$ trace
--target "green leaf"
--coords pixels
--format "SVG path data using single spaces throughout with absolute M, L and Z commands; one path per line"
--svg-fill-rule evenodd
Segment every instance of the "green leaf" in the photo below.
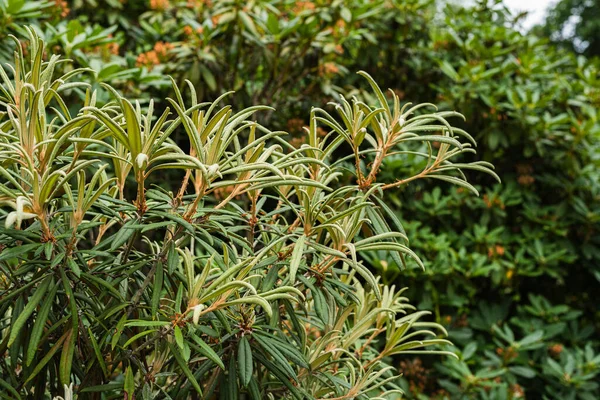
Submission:
M 157 265 L 156 274 L 155 272 L 151 304 L 151 311 L 153 316 L 156 315 L 158 308 L 160 300 L 163 287 L 163 263 L 159 261 Z
M 479 197 L 479 193 L 475 187 L 466 181 L 462 179 L 456 177 L 444 175 L 427 174 L 426 177 L 433 178 L 449 182 L 456 185 L 463 187 L 472 192 Z
M 167 256 L 167 269 L 169 274 L 172 274 L 178 269 L 180 262 L 179 256 L 173 244 L 169 248 Z
M 238 369 L 240 377 L 240 382 L 245 388 L 249 383 L 252 376 L 253 370 L 252 351 L 249 343 L 245 336 L 242 336 L 238 344 Z
M 260 36 L 259 35 L 256 29 L 254 22 L 247 13 L 243 11 L 239 11 L 238 14 L 244 25 L 247 29 L 249 31 L 256 37 Z
M 87 273 L 82 273 L 81 276 L 83 280 L 89 283 L 96 284 L 99 288 L 101 287 L 106 289 L 112 294 L 115 299 L 122 301 L 122 297 L 118 290 L 108 282 L 105 280 L 95 276 L 95 275 Z
M 313 302 L 316 313 L 319 318 L 324 324 L 328 324 L 329 320 L 329 311 L 326 299 L 322 292 L 318 289 L 312 292 L 313 296 Z
M 131 367 L 132 366 L 128 366 L 126 370 L 124 384 L 124 391 L 125 391 L 127 395 L 126 400 L 132 400 L 134 399 L 135 389 L 135 385 L 133 373 Z
M 459 75 L 454 68 L 448 61 L 444 60 L 444 61 L 440 62 L 440 68 L 444 74 L 445 74 L 454 81 L 457 82 L 461 79 Z
M 89 338 L 93 348 L 97 360 L 102 370 L 105 377 L 108 377 L 108 372 L 105 361 L 100 348 L 95 337 L 92 332 L 88 327 L 88 338 Z
M 129 148 L 129 141 L 127 135 L 123 129 L 107 114 L 99 109 L 95 107 L 89 107 L 81 109 L 84 111 L 91 111 L 98 119 L 100 121 L 112 132 L 114 138 L 122 144 L 128 148 Z
M 40 243 L 29 244 L 21 245 L 16 247 L 5 249 L 0 253 L 0 261 L 8 260 L 30 253 L 35 249 L 43 245 Z
M 238 400 L 239 396 L 238 385 L 237 374 L 235 362 L 234 357 L 231 357 L 230 360 L 227 378 L 226 381 L 226 388 L 228 395 L 227 399 L 234 400 Z
M 184 339 L 182 333 L 182 332 L 179 326 L 175 326 L 174 328 L 174 332 L 175 340 L 178 346 L 182 349 L 184 348 Z
M 67 331 L 68 335 L 66 339 L 62 349 L 60 363 L 59 372 L 60 382 L 64 385 L 69 385 L 71 380 L 70 379 L 73 357 L 75 350 L 75 346 L 77 339 L 77 327 L 72 325 L 71 330 Z
M 169 321 L 161 321 L 141 320 L 131 320 L 127 322 L 126 321 L 125 326 L 130 327 L 154 327 L 167 326 L 171 324 Z
M 142 140 L 140 126 L 140 121 L 138 121 L 137 115 L 131 103 L 125 98 L 121 98 L 121 103 L 125 118 L 127 127 L 127 133 L 130 152 L 131 150 L 133 161 L 137 155 L 142 152 Z M 134 163 L 134 167 L 138 164 Z
M 252 376 L 249 384 L 248 387 L 248 393 L 249 393 L 252 400 L 262 400 L 263 398 L 260 391 L 258 384 L 255 378 L 253 377 Z
M 213 73 L 203 64 L 201 64 L 200 67 L 200 71 L 204 80 L 208 86 L 211 91 L 215 91 L 217 87 L 216 79 L 215 78 Z
M 117 249 L 127 242 L 127 241 L 136 230 L 131 226 L 136 222 L 132 220 L 129 220 L 121 227 L 119 231 L 112 236 L 112 241 L 110 250 L 113 251 Z
M 54 297 L 60 285 L 56 284 L 46 297 L 36 317 L 36 320 L 32 329 L 30 339 L 27 350 L 26 365 L 29 366 L 37 351 L 39 342 L 42 336 L 44 327 L 48 317 L 49 312 L 54 302 Z
M 22 398 L 21 397 L 15 388 L 12 387 L 9 383 L 4 380 L 0 378 L 0 387 L 2 387 L 8 391 L 16 399 L 20 400 Z
M 535 370 L 532 369 L 527 367 L 521 366 L 510 366 L 509 369 L 511 372 L 517 375 L 521 376 L 525 378 L 530 379 L 535 378 L 536 374 Z
M 344 21 L 349 22 L 351 22 L 352 18 L 352 14 L 350 10 L 346 7 L 343 7 L 341 10 L 340 15 Z
M 290 262 L 289 271 L 290 284 L 294 285 L 296 278 L 296 274 L 300 265 L 304 251 L 304 243 L 307 236 L 302 235 L 298 239 L 294 245 L 294 248 L 292 253 Z
M 113 333 L 112 332 L 111 344 L 111 348 L 114 349 L 117 345 L 119 341 L 127 320 L 127 314 L 123 314 L 116 326 Z
M 381 106 L 385 109 L 386 117 L 391 121 L 392 114 L 386 98 L 382 91 L 378 85 L 372 77 L 367 73 L 363 71 L 359 71 L 358 74 L 366 78 L 373 91 L 374 91 L 379 101 Z
M 127 341 L 123 346 L 123 348 L 125 348 L 129 346 L 130 344 L 134 342 L 138 339 L 147 335 L 151 333 L 157 332 L 157 330 L 151 329 L 149 329 L 141 332 L 135 335 L 128 340 Z
M 273 312 L 271 306 L 268 301 L 259 296 L 250 295 L 229 301 L 223 304 L 224 306 L 228 306 L 236 304 L 254 304 L 262 307 L 265 312 L 270 316 L 271 316 Z
M 276 376 L 279 381 L 285 386 L 296 399 L 301 400 L 307 397 L 303 395 L 300 391 L 301 389 L 293 385 L 290 381 L 290 377 L 280 368 L 279 369 L 279 364 L 274 364 L 260 354 L 256 354 L 256 358 L 260 364 L 265 366 L 271 373 Z
M 71 336 L 70 334 L 70 330 L 64 333 L 61 337 L 50 349 L 46 354 L 36 365 L 33 371 L 29 375 L 25 383 L 27 383 L 33 379 L 46 365 L 58 350 L 59 350 L 66 339 Z
M 223 362 L 214 350 L 199 337 L 195 334 L 192 334 L 191 336 L 193 340 L 197 343 L 200 348 L 199 352 L 213 362 L 223 370 L 226 370 Z
M 81 389 L 81 393 L 100 392 L 104 392 L 116 390 L 121 390 L 123 387 L 123 382 L 117 382 L 113 383 L 108 383 L 110 384 L 92 386 Z
M 168 343 L 168 346 L 175 359 L 175 360 L 194 388 L 198 394 L 202 397 L 202 391 L 196 379 L 191 371 L 188 366 L 185 360 L 177 348 L 172 343 Z
M 49 285 L 52 280 L 52 276 L 48 276 L 39 286 L 27 303 L 27 304 L 23 310 L 12 324 L 8 344 L 9 348 L 15 340 L 28 319 L 34 311 L 38 305 L 45 293 Z
M 284 356 L 280 350 L 281 343 L 268 337 L 260 335 L 253 335 L 260 344 L 265 353 L 269 355 L 282 372 L 283 372 L 290 378 L 297 380 L 297 376 L 295 371 L 290 365 L 290 360 Z M 252 356 L 256 356 L 258 359 L 258 352 Z

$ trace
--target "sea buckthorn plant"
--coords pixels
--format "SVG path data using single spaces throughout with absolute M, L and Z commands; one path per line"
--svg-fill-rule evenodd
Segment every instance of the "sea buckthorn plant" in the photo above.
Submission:
M 271 108 L 257 105 L 237 111 L 227 104 L 228 92 L 213 102 L 200 102 L 191 83 L 184 92 L 174 85 L 175 96 L 163 110 L 125 98 L 107 84 L 98 90 L 77 79 L 87 70 L 74 70 L 57 76 L 60 56 L 44 59 L 44 43 L 32 30 L 25 52 L 16 38 L 15 64 L 1 70 L 0 171 L 0 274 L 0 382 L 2 398 L 79 398 L 366 399 L 399 397 L 398 375 L 389 360 L 416 353 L 454 355 L 445 349 L 444 328 L 410 305 L 399 288 L 381 284 L 361 259 L 360 252 L 384 251 L 401 265 L 409 258 L 423 265 L 410 247 L 400 221 L 383 200 L 383 194 L 417 179 L 445 181 L 475 191 L 463 173 L 473 170 L 495 175 L 489 163 L 466 161 L 473 151 L 471 136 L 449 124 L 457 112 L 438 112 L 430 104 L 402 105 L 395 94 L 391 106 L 371 76 L 361 73 L 373 90 L 374 104 L 340 98 L 331 110 L 312 108 L 306 143 L 296 149 L 285 138 L 285 132 L 272 131 L 254 121 L 253 116 Z M 379 170 L 389 159 L 423 159 L 421 173 L 391 181 L 378 180 Z M 80 104 L 66 104 L 62 95 L 83 90 L 85 100 Z M 96 105 L 100 90 L 113 97 L 103 106 Z M 354 178 L 349 185 L 338 184 L 339 177 L 350 173 Z

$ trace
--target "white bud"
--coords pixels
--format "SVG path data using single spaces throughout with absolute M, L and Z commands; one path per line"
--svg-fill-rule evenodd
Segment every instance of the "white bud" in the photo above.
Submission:
M 24 207 L 26 205 L 30 205 L 30 203 L 28 199 L 26 197 L 22 196 L 18 196 L 16 200 L 16 209 L 17 213 L 23 213 Z
M 13 211 L 8 214 L 5 222 L 5 226 L 7 229 L 13 226 L 15 223 L 17 219 L 17 213 Z
M 73 383 L 71 383 L 68 387 L 66 384 L 64 385 L 65 395 L 65 400 L 73 400 Z
M 65 383 L 64 388 L 64 397 L 60 396 L 57 396 L 52 399 L 55 400 L 73 400 L 73 383 L 71 383 L 68 387 Z
M 193 322 L 194 324 L 198 324 L 199 319 L 201 311 L 204 309 L 204 305 L 203 304 L 199 304 L 193 307 Z
M 384 139 L 387 138 L 388 130 L 386 125 L 380 121 L 379 123 L 380 127 L 380 129 L 382 133 Z
M 139 153 L 136 158 L 136 163 L 138 168 L 140 169 L 144 169 L 147 164 L 148 160 L 148 156 L 147 155 L 143 153 Z
M 209 165 L 207 169 L 207 175 L 210 179 L 211 178 L 216 175 L 221 176 L 219 172 L 219 164 L 211 164 L 213 165 Z
M 6 228 L 8 228 L 14 225 L 18 228 L 20 227 L 22 221 L 33 218 L 37 216 L 36 214 L 24 211 L 25 205 L 31 205 L 30 201 L 24 196 L 17 197 L 15 206 L 16 210 L 8 214 L 5 224 Z
M 406 121 L 404 117 L 400 117 L 399 122 L 400 126 L 404 126 L 404 125 Z

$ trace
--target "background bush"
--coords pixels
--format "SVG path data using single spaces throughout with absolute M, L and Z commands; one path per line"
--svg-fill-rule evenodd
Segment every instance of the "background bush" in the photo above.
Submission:
M 146 103 L 149 98 L 165 98 L 172 90 L 164 74 L 172 74 L 178 83 L 190 78 L 202 100 L 211 100 L 227 90 L 236 90 L 235 106 L 242 107 L 258 103 L 273 104 L 279 111 L 259 116 L 258 120 L 289 131 L 300 145 L 311 106 L 336 98 L 335 91 L 370 96 L 353 72 L 363 69 L 405 101 L 432 101 L 464 113 L 467 119 L 461 126 L 476 137 L 483 159 L 494 162 L 503 181 L 499 186 L 485 176 L 472 176 L 481 197 L 470 197 L 462 188 L 434 187 L 427 181 L 417 181 L 386 196 L 411 239 L 411 245 L 426 263 L 425 273 L 414 271 L 410 263 L 405 270 L 383 253 L 365 252 L 360 255 L 388 282 L 410 287 L 411 298 L 422 300 L 418 307 L 434 310 L 436 321 L 447 326 L 460 354 L 460 360 L 402 359 L 394 363 L 404 374 L 403 386 L 410 396 L 425 398 L 598 398 L 599 310 L 593 299 L 600 282 L 600 198 L 598 101 L 599 97 L 598 63 L 552 45 L 544 37 L 519 32 L 518 21 L 497 1 L 478 1 L 471 9 L 428 1 L 178 1 L 109 1 L 101 8 L 92 0 L 65 2 L 32 2 L 2 1 L 2 34 L 23 33 L 22 25 L 33 23 L 48 43 L 48 51 L 63 53 L 75 60 L 59 68 L 89 67 L 96 73 L 89 83 L 109 82 L 120 92 Z M 380 171 L 386 181 L 420 171 L 418 161 L 399 156 Z M 6 63 L 12 58 L 9 41 L 1 40 L 0 53 Z M 70 99 L 84 98 L 84 92 L 72 89 Z M 107 93 L 98 97 L 99 105 L 109 100 Z M 159 102 L 154 106 L 161 111 L 167 105 Z

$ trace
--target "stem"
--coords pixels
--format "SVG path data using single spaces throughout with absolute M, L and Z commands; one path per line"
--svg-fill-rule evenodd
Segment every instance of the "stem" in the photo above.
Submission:
M 439 162 L 437 159 L 432 165 L 426 168 L 418 174 L 408 178 L 401 180 L 399 180 L 393 183 L 387 184 L 382 187 L 382 190 L 385 190 L 397 187 L 417 179 L 423 178 L 428 174 L 437 168 Z
M 138 174 L 138 190 L 136 202 L 136 205 L 138 209 L 138 216 L 142 217 L 146 210 L 145 188 L 144 185 L 145 179 L 144 172 L 140 170 Z

